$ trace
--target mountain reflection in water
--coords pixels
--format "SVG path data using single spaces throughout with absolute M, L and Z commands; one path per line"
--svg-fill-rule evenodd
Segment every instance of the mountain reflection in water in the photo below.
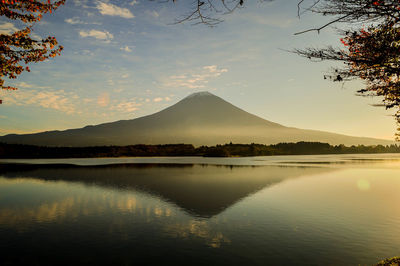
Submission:
M 207 218 L 218 214 L 242 199 L 262 189 L 290 178 L 294 178 L 306 174 L 321 173 L 334 170 L 334 169 L 313 167 L 308 168 L 300 167 L 265 166 L 222 166 L 200 165 L 141 164 L 129 164 L 94 166 L 54 165 L 36 165 L 10 164 L 8 165 L 0 165 L 0 176 L 8 178 L 32 178 L 38 180 L 75 182 L 120 190 L 144 192 L 168 202 L 173 203 L 194 216 Z M 70 204 L 67 199 L 63 204 Z M 127 206 L 131 205 L 128 200 Z
M 225 166 L 194 164 L 129 164 L 90 166 L 0 163 L 0 265 L 215 265 L 371 265 L 384 258 L 400 255 L 400 215 L 398 211 L 400 204 L 400 164 L 389 159 L 372 163 L 326 164 L 243 166 Z M 310 157 L 297 157 L 297 162 L 308 162 Z M 337 162 L 341 157 L 333 157 L 331 162 Z M 325 156 L 318 161 L 330 161 Z M 226 160 L 213 159 L 218 164 Z M 239 163 L 250 158 L 238 159 Z
M 248 222 L 228 222 L 222 212 L 256 192 L 290 178 L 332 171 L 331 169 L 306 167 L 252 166 L 219 166 L 188 164 L 184 165 L 158 164 L 129 164 L 94 166 L 7 164 L 0 164 L 0 248 L 3 252 L 0 261 L 0 265 L 16 264 L 29 265 L 48 265 L 105 264 L 132 265 L 139 261 L 141 265 L 169 264 L 176 265 L 191 261 L 195 264 L 208 264 L 212 261 L 227 265 L 249 262 L 246 256 L 240 258 L 229 255 L 231 251 L 222 248 L 231 245 L 234 235 L 228 231 L 249 226 Z

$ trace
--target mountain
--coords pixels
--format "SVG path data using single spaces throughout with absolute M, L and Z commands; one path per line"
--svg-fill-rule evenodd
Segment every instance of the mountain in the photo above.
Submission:
M 92 187 L 101 187 L 127 191 L 139 191 L 175 204 L 187 212 L 198 217 L 208 218 L 218 214 L 250 195 L 286 180 L 316 174 L 328 173 L 338 170 L 333 168 L 319 167 L 308 167 L 254 166 L 221 166 L 209 165 L 205 168 L 203 165 L 181 164 L 119 164 L 95 166 L 60 165 L 32 164 L 0 164 L 0 176 L 7 178 L 23 178 L 50 181 L 60 181 L 85 184 Z M 0 215 L 0 224 L 5 217 Z M 55 211 L 51 208 L 45 208 L 50 211 Z M 79 200 L 74 203 L 79 204 Z
M 284 126 L 261 118 L 245 111 L 208 92 L 200 92 L 192 94 L 175 104 L 159 112 L 146 116 L 130 120 L 123 120 L 75 129 L 60 131 L 50 131 L 33 134 L 12 134 L 0 137 L 0 142 L 53 146 L 87 146 L 110 145 L 155 144 L 189 143 L 196 146 L 222 144 L 231 142 L 236 143 L 249 143 L 272 144 L 283 142 L 314 141 L 325 142 L 335 145 L 339 144 L 350 145 L 365 144 L 363 145 L 393 144 L 393 141 L 370 138 L 348 136 L 339 134 L 313 130 L 306 130 Z

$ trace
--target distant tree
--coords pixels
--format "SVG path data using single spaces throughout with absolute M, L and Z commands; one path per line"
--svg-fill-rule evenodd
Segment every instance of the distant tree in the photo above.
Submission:
M 55 1 L 47 0 L 0 0 L 0 16 L 12 20 L 17 20 L 25 24 L 25 27 L 10 34 L 0 34 L 0 60 L 1 64 L 0 81 L 0 85 L 1 89 L 14 90 L 18 88 L 4 85 L 5 78 L 14 79 L 24 71 L 30 71 L 28 64 L 33 62 L 35 63 L 59 55 L 63 48 L 57 41 L 55 37 L 50 36 L 39 41 L 31 36 L 33 26 L 36 22 L 40 21 L 44 13 L 51 13 L 61 5 L 65 3 L 65 0 L 59 0 Z

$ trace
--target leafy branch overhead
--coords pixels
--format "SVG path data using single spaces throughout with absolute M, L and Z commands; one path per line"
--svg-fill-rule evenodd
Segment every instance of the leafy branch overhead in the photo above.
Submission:
M 17 20 L 24 23 L 26 27 L 10 34 L 0 34 L 0 60 L 1 64 L 0 81 L 0 87 L 3 89 L 10 89 L 15 90 L 15 87 L 5 85 L 5 78 L 14 79 L 24 71 L 31 71 L 26 64 L 39 62 L 55 56 L 59 55 L 63 48 L 57 41 L 55 37 L 50 36 L 41 40 L 36 39 L 31 36 L 34 24 L 40 21 L 44 13 L 51 13 L 61 5 L 65 3 L 65 0 L 52 1 L 48 0 L 44 1 L 36 0 L 0 0 L 0 16 L 5 17 L 11 20 Z
M 397 109 L 395 117 L 399 125 L 400 125 L 400 0 L 319 0 L 314 2 L 309 11 L 333 18 L 330 22 L 317 28 L 310 29 L 297 34 L 313 31 L 317 32 L 334 23 L 345 23 L 346 26 L 355 28 L 337 30 L 342 37 L 340 40 L 343 46 L 339 48 L 334 47 L 297 49 L 293 52 L 310 59 L 319 61 L 326 60 L 340 61 L 344 63 L 344 67 L 335 69 L 332 75 L 324 76 L 336 81 L 344 81 L 354 79 L 362 79 L 366 85 L 358 90 L 358 95 L 383 96 L 382 105 L 388 109 L 393 108 Z M 400 127 L 396 136 L 400 137 Z

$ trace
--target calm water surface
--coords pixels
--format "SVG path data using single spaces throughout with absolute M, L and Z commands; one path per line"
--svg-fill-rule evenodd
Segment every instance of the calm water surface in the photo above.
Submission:
M 338 155 L 334 156 L 304 156 L 229 158 L 134 158 L 112 159 L 32 160 L 0 160 L 0 265 L 22 264 L 27 265 L 97 265 L 102 264 L 125 265 L 324 265 L 370 265 L 386 257 L 400 256 L 400 155 Z

